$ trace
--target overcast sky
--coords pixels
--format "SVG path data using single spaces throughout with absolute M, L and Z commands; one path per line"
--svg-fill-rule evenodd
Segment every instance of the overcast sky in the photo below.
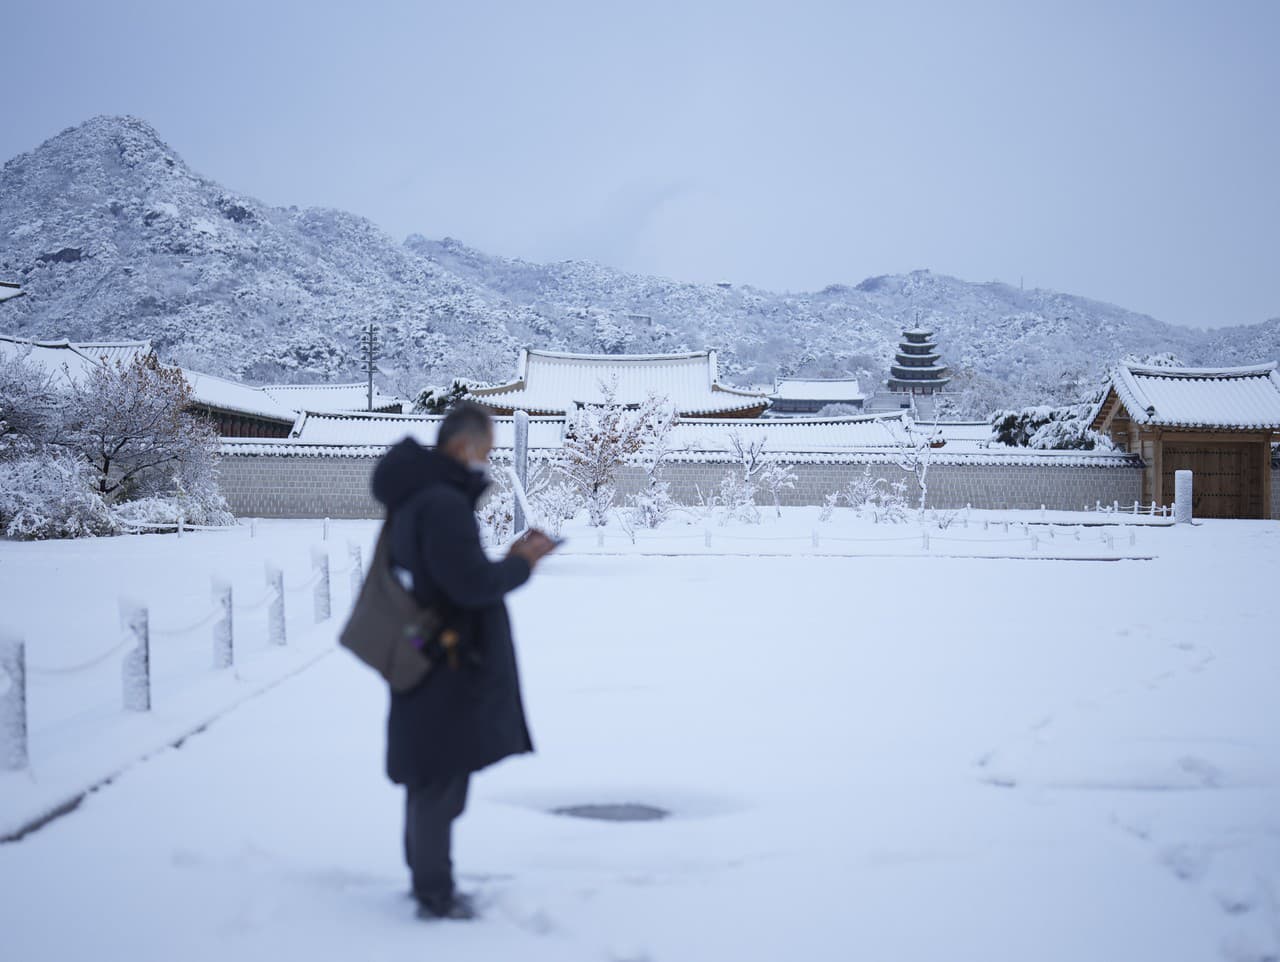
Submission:
M 335 206 L 367 216 L 394 235 L 454 236 L 486 251 L 534 260 L 581 258 L 681 279 L 802 290 L 924 267 L 976 281 L 995 279 L 1077 293 L 1197 327 L 1249 323 L 1280 315 L 1280 2 L 883 2 L 539 2 L 359 3 L 184 2 L 120 3 L 18 0 L 6 5 L 0 56 L 0 155 L 8 158 L 97 113 L 130 113 L 146 119 L 199 172 L 268 203 Z

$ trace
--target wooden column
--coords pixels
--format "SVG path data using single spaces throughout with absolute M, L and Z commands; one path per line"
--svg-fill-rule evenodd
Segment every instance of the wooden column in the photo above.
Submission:
M 1261 518 L 1265 520 L 1272 519 L 1271 507 L 1272 503 L 1272 491 L 1271 444 L 1270 437 L 1265 437 L 1261 444 L 1262 484 L 1262 503 Z

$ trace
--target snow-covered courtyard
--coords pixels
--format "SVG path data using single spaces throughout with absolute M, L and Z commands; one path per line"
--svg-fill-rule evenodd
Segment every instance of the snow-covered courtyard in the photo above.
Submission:
M 782 522 L 724 528 L 677 528 L 636 546 L 615 526 L 603 548 L 582 522 L 567 525 L 568 545 L 510 599 L 536 753 L 478 774 L 455 840 L 461 887 L 478 892 L 485 916 L 475 924 L 415 921 L 401 857 L 401 795 L 381 774 L 386 694 L 378 678 L 332 644 L 348 600 L 346 540 L 370 549 L 372 522 L 332 522 L 334 619 L 312 625 L 309 550 L 322 539 L 321 521 L 259 522 L 256 529 L 31 544 L 0 541 L 0 624 L 26 639 L 30 665 L 31 772 L 0 775 L 0 825 L 7 833 L 84 787 L 120 772 L 68 814 L 0 849 L 0 952 L 5 959 L 470 960 L 938 960 L 1256 962 L 1280 956 L 1280 658 L 1273 593 L 1280 582 L 1280 522 L 1226 522 L 1118 529 L 1036 527 L 1038 544 L 1014 541 L 1039 514 L 978 516 L 934 533 L 927 551 L 915 525 L 842 527 L 795 508 Z M 150 603 L 156 680 L 154 712 L 144 717 L 119 711 L 119 657 L 62 676 L 116 643 L 120 594 Z M 237 596 L 237 668 L 213 672 L 206 614 L 212 576 L 229 579 Z M 263 561 L 285 569 L 289 645 L 265 645 Z M 561 806 L 638 803 L 670 811 L 665 820 L 619 824 L 553 814 Z M 1061 560 L 1126 555 L 1150 560 Z

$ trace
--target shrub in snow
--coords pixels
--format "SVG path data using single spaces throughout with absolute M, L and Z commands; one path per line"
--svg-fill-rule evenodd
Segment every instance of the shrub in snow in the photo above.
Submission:
M 188 524 L 204 526 L 220 526 L 233 525 L 236 521 L 225 500 L 211 481 L 204 478 L 186 479 L 180 473 L 173 478 L 168 492 L 152 494 L 115 505 L 112 509 L 112 516 L 126 529 L 131 525 L 176 525 L 180 519 Z
M 768 494 L 775 508 L 776 517 L 781 519 L 781 507 L 780 503 L 782 491 L 794 489 L 797 481 L 797 476 L 794 468 L 790 465 L 772 459 L 767 461 L 758 473 L 758 487 Z
M 186 469 L 199 474 L 211 471 L 216 458 L 217 435 L 210 421 L 186 412 L 192 392 L 180 369 L 161 366 L 153 356 L 140 357 L 128 364 L 108 363 L 93 367 L 73 388 L 66 406 L 67 435 L 64 443 L 87 461 L 94 471 L 94 486 L 106 503 L 122 500 L 148 483 L 148 479 Z
M 819 513 L 819 521 L 824 522 L 830 521 L 834 513 L 835 508 L 839 505 L 842 496 L 840 492 L 830 492 L 824 496 L 824 501 Z
M 816 416 L 826 418 L 857 416 L 865 413 L 855 406 L 845 403 L 832 403 L 824 406 L 818 410 Z
M 663 481 L 652 481 L 645 489 L 629 497 L 628 517 L 632 524 L 650 529 L 658 527 L 668 520 L 676 506 L 670 492 L 670 483 Z
M 582 500 L 575 488 L 565 483 L 550 483 L 530 496 L 531 506 L 536 514 L 538 525 L 549 534 L 555 537 L 559 536 L 564 522 L 570 520 L 581 510 Z
M 750 524 L 758 524 L 761 520 L 761 515 L 755 503 L 756 487 L 754 483 L 730 473 L 722 478 L 719 493 L 716 500 L 719 516 L 719 522 L 722 526 L 732 520 Z
M 55 448 L 48 448 L 30 456 L 0 461 L 0 524 L 7 536 L 20 539 L 72 538 L 110 534 L 116 530 L 104 500 L 92 489 L 90 467 L 75 456 Z
M 491 546 L 505 542 L 514 535 L 515 501 L 514 494 L 504 472 L 498 472 L 486 498 L 477 509 L 476 514 L 483 544 Z

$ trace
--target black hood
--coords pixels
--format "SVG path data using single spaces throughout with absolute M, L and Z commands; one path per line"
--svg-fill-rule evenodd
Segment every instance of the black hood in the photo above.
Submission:
M 485 479 L 459 462 L 431 448 L 424 447 L 411 438 L 405 438 L 390 449 L 375 468 L 372 479 L 372 494 L 390 513 L 427 487 L 438 484 L 446 484 L 457 488 L 467 494 L 473 502 L 478 500 L 487 486 Z

